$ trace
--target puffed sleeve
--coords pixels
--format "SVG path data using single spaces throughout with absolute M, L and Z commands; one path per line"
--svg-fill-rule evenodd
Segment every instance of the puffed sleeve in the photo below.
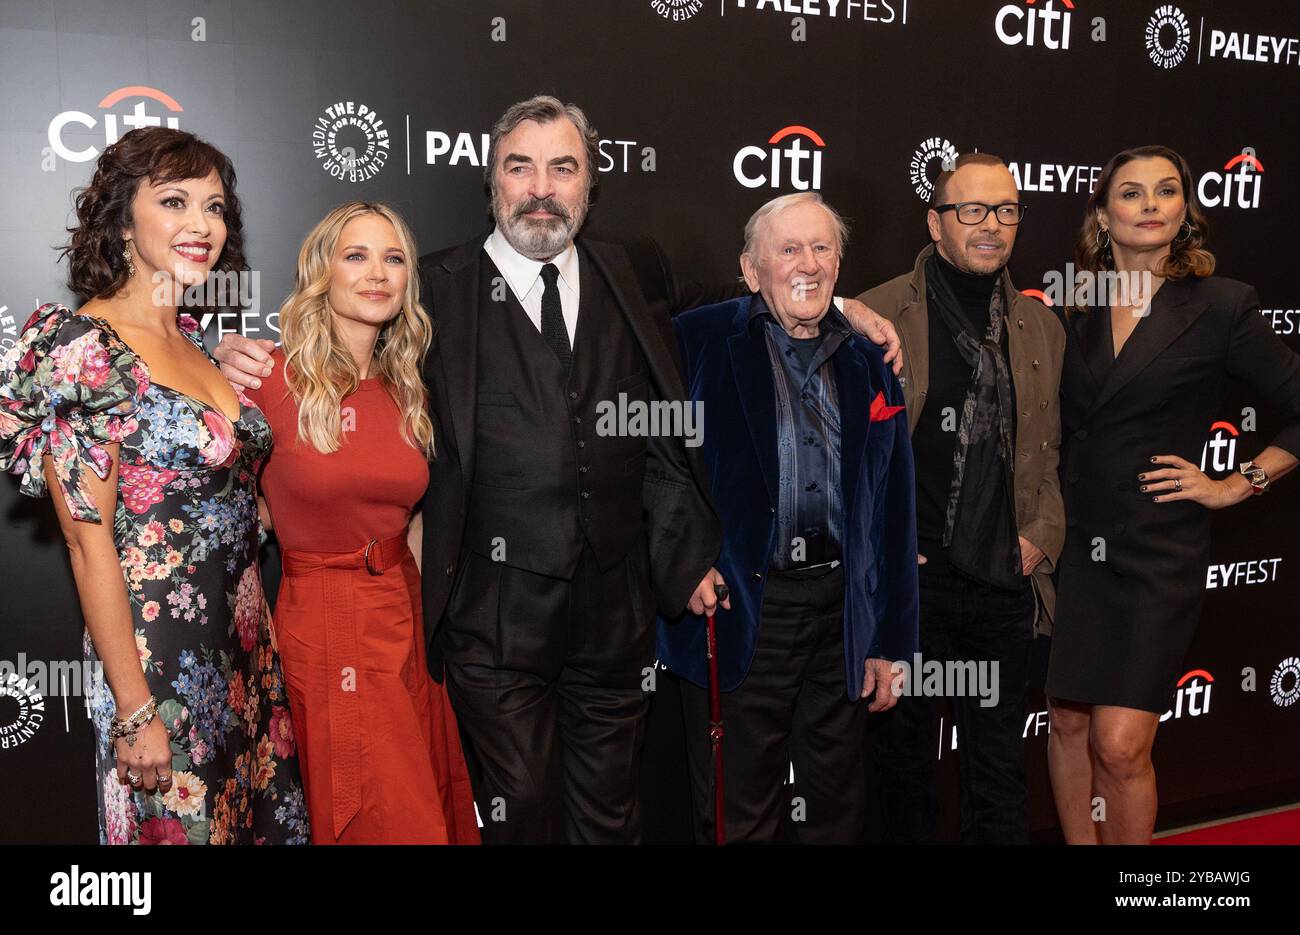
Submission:
M 52 304 L 40 307 L 27 322 L 19 339 L 0 359 L 0 470 L 20 476 L 20 492 L 37 498 L 47 493 L 42 460 L 47 453 L 53 457 L 60 486 L 71 515 L 77 520 L 101 522 L 83 471 L 87 468 L 104 480 L 110 472 L 111 460 L 103 445 L 122 441 L 137 430 L 136 412 L 148 384 L 147 372 L 131 350 L 97 320 L 75 314 L 62 305 Z

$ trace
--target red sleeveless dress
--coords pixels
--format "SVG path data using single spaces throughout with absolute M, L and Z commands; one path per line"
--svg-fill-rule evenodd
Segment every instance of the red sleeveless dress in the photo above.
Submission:
M 429 483 L 425 457 L 401 438 L 399 410 L 379 379 L 366 379 L 342 404 L 344 442 L 340 450 L 325 456 L 297 438 L 298 408 L 285 382 L 283 351 L 276 350 L 274 370 L 258 390 L 247 392 L 271 425 L 275 445 L 260 477 L 260 492 L 266 498 L 282 553 L 283 575 L 274 612 L 274 629 L 281 655 L 311 822 L 313 843 L 479 843 L 479 832 L 456 720 L 444 689 L 427 672 L 419 572 L 405 541 L 409 516 Z

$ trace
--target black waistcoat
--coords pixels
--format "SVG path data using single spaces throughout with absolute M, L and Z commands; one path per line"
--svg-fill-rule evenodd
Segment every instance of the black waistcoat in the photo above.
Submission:
M 599 414 L 625 394 L 628 401 L 649 399 L 648 371 L 643 354 L 606 282 L 580 248 L 580 303 L 571 370 L 567 374 L 488 256 L 483 256 L 478 345 L 475 475 L 470 490 L 464 547 L 512 566 L 560 578 L 572 577 L 586 540 L 603 569 L 623 557 L 642 531 L 642 487 L 647 439 L 596 433 Z

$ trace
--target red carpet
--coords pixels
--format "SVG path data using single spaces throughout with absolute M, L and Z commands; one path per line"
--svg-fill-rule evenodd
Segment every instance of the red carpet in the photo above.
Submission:
M 1214 826 L 1180 833 L 1154 840 L 1153 844 L 1161 845 L 1236 844 L 1300 844 L 1300 807 L 1283 811 L 1244 819 L 1228 821 Z

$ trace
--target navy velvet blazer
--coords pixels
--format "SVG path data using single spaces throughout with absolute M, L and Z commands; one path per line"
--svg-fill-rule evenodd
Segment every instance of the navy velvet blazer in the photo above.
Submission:
M 778 497 L 777 415 L 772 371 L 760 320 L 748 325 L 752 298 L 748 296 L 680 314 L 673 321 L 684 360 L 687 397 L 703 402 L 703 451 L 713 501 L 723 522 L 723 545 L 716 567 L 730 587 L 731 612 L 719 607 L 716 616 L 720 689 L 734 690 L 747 676 L 758 638 L 763 592 L 775 544 Z M 854 334 L 833 355 L 841 415 L 842 502 L 845 510 L 842 553 L 845 575 L 844 631 L 846 690 L 851 700 L 860 697 L 866 658 L 910 659 L 918 645 L 918 589 L 913 460 L 901 385 L 883 358 L 883 349 Z M 700 686 L 708 685 L 704 618 L 688 613 L 673 621 L 658 620 L 658 655 L 668 668 Z M 901 407 L 895 414 L 877 411 L 884 405 Z M 878 421 L 872 421 L 874 399 Z

